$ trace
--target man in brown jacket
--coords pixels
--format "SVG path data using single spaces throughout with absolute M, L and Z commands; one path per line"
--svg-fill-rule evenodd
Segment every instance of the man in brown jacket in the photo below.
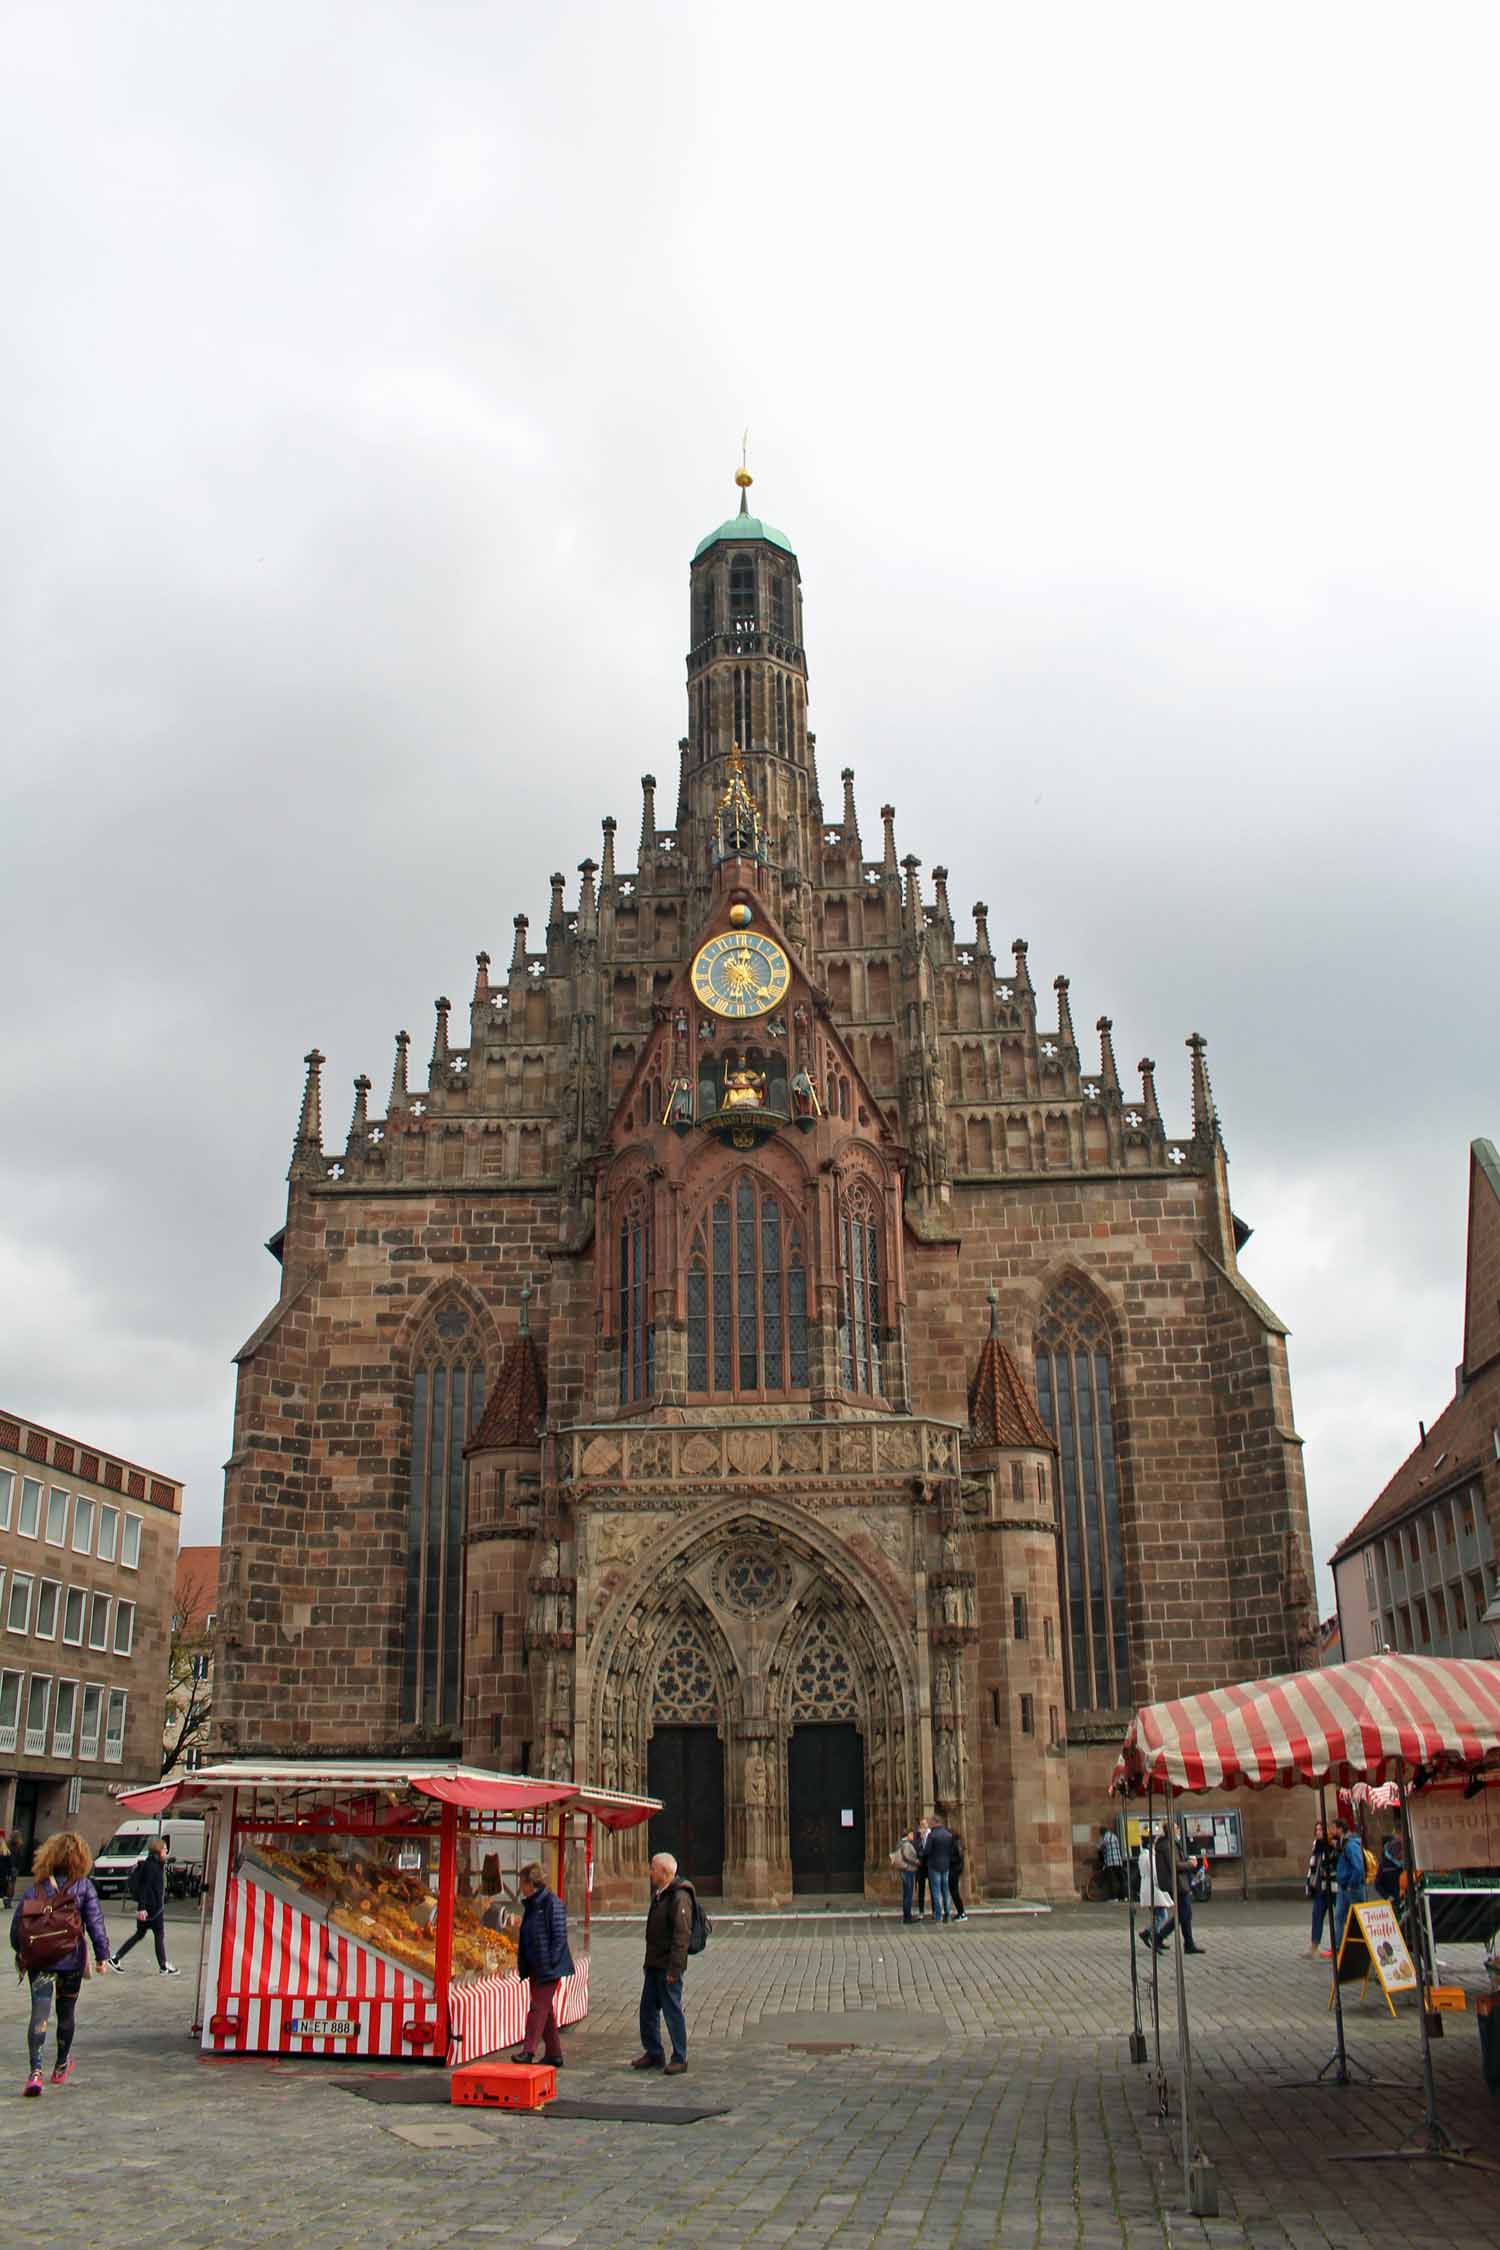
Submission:
M 687 2070 L 687 2036 L 682 2000 L 683 1980 L 692 1930 L 695 1896 L 692 1885 L 678 1879 L 676 1858 L 658 1853 L 649 1864 L 653 1895 L 647 1916 L 643 1987 L 639 2015 L 642 2051 L 630 2067 L 641 2071 L 664 2068 L 664 2075 L 679 2075 Z M 671 2044 L 670 2060 L 664 2056 L 659 2024 L 664 2015 Z

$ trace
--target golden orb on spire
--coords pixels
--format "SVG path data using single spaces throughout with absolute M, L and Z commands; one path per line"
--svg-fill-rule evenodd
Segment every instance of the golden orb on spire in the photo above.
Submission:
M 753 484 L 753 477 L 746 467 L 742 466 L 735 473 L 734 481 L 742 490 L 747 489 Z

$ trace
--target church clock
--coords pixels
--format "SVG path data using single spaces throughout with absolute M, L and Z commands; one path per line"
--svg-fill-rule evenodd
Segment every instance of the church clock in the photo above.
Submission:
M 784 949 L 772 939 L 755 930 L 735 929 L 707 941 L 694 957 L 691 973 L 692 989 L 700 1003 L 719 1016 L 737 1020 L 765 1015 L 782 1002 L 788 990 L 791 969 Z

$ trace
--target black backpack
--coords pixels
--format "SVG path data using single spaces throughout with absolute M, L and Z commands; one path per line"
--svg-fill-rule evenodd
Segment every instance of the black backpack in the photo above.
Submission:
M 682 1886 L 689 1889 L 689 1894 L 692 1900 L 692 1921 L 687 1951 L 690 1956 L 703 1953 L 712 1930 L 711 1919 L 705 1914 L 694 1891 L 688 1886 Z

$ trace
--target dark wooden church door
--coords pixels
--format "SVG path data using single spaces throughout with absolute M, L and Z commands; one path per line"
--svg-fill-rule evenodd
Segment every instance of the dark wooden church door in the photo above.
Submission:
M 650 1821 L 650 1852 L 667 1852 L 677 1859 L 680 1872 L 701 1894 L 718 1895 L 722 1893 L 725 1835 L 724 1749 L 713 1725 L 658 1725 L 648 1743 L 648 1794 L 662 1799 L 663 1811 Z
M 864 1885 L 865 1842 L 863 1752 L 857 1728 L 849 1723 L 809 1723 L 796 1726 L 790 1739 L 788 1764 L 790 1844 L 794 1892 L 860 1892 Z

